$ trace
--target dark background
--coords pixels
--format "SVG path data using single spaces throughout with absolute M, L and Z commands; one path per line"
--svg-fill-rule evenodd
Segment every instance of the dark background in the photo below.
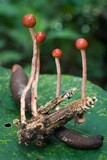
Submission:
M 37 24 L 35 27 L 35 32 L 41 31 L 45 32 L 47 36 L 45 42 L 41 46 L 41 73 L 55 74 L 56 72 L 54 61 L 51 55 L 52 50 L 55 48 L 61 48 L 63 52 L 63 57 L 61 58 L 62 74 L 72 74 L 77 76 L 81 76 L 82 69 L 81 66 L 81 56 L 79 51 L 75 47 L 75 40 L 78 38 L 83 37 L 87 39 L 89 45 L 86 51 L 87 53 L 88 77 L 88 79 L 102 87 L 107 90 L 107 28 L 107 0 L 83 0 L 85 1 L 79 0 L 26 0 L 0 0 L 0 65 L 9 68 L 16 63 L 21 64 L 24 68 L 29 69 L 31 61 L 32 53 L 32 42 L 29 33 L 28 29 L 23 27 L 22 23 L 21 23 L 23 15 L 29 13 L 33 14 L 37 20 Z

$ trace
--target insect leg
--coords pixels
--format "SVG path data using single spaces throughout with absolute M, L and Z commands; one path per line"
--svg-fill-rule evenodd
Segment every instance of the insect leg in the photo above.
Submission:
M 59 104 L 63 101 L 67 99 L 70 99 L 74 93 L 77 89 L 76 87 L 74 88 L 73 88 L 65 92 L 63 95 L 56 98 L 52 100 L 51 100 L 44 105 L 39 108 L 38 111 L 40 113 L 44 114 L 48 113 L 51 109 L 53 109 Z

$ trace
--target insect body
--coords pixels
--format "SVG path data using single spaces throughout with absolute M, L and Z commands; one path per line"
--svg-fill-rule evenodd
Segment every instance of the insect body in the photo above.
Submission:
M 78 116 L 83 114 L 89 109 L 93 107 L 93 103 L 97 100 L 96 99 L 95 97 L 91 98 L 81 99 L 74 102 L 60 109 L 59 110 L 49 114 L 48 112 L 58 104 L 68 96 L 69 98 L 69 92 L 66 92 L 64 95 L 47 103 L 45 106 L 41 106 L 38 110 L 39 115 L 35 118 L 31 118 L 30 120 L 26 121 L 26 124 L 20 124 L 19 127 L 18 136 L 21 143 L 29 144 L 32 140 L 33 141 L 37 144 L 35 145 L 43 146 L 48 138 L 53 134 L 55 129 L 63 125 L 72 119 L 75 115 L 79 115 Z M 73 88 L 71 93 L 72 95 L 75 89 Z
M 31 142 L 33 141 L 37 146 L 42 147 L 46 144 L 47 140 L 53 135 L 62 142 L 74 148 L 87 149 L 92 149 L 99 148 L 103 143 L 103 136 L 99 136 L 85 137 L 79 133 L 75 132 L 77 131 L 72 131 L 64 127 L 64 123 L 65 124 L 69 121 L 75 118 L 75 116 L 78 118 L 82 117 L 83 114 L 87 112 L 88 109 L 92 108 L 95 101 L 96 101 L 96 97 L 91 97 L 93 98 L 87 97 L 88 98 L 78 100 L 69 104 L 68 105 L 61 108 L 57 111 L 53 109 L 63 101 L 72 97 L 72 96 L 76 90 L 76 88 L 72 88 L 66 92 L 61 96 L 50 101 L 44 105 L 37 109 L 38 113 L 37 117 L 33 117 L 29 120 L 26 120 L 26 123 L 22 123 L 18 120 L 14 120 L 14 123 L 18 125 L 18 133 L 19 142 L 27 145 Z M 24 86 L 26 86 L 27 81 L 27 77 L 23 71 L 21 66 L 17 65 L 14 66 L 15 70 L 12 71 L 11 79 L 10 83 L 11 89 L 12 94 L 15 100 L 19 103 L 20 101 L 20 97 L 23 90 Z M 29 90 L 26 99 L 26 111 L 30 111 L 31 92 Z M 50 111 L 54 110 L 53 111 L 53 112 Z

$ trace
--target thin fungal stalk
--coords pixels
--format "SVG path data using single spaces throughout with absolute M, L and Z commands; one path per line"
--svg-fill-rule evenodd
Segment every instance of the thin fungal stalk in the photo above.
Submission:
M 34 35 L 35 35 L 34 28 L 29 28 L 30 35 L 31 35 L 32 40 L 33 42 L 35 38 Z
M 61 68 L 60 63 L 58 58 L 55 58 L 55 60 L 57 71 L 57 86 L 56 93 L 56 97 L 60 96 L 61 84 Z
M 82 69 L 83 67 L 82 74 L 82 78 L 83 76 L 82 81 L 81 94 L 81 98 L 84 99 L 86 98 L 86 87 L 87 73 L 87 69 L 86 56 L 85 50 L 81 49 L 80 52 L 81 52 L 82 60 Z M 85 118 L 86 120 L 84 113 L 80 119 L 79 117 L 77 122 L 79 123 L 81 123 L 85 122 Z
M 35 39 L 33 42 L 33 55 L 32 62 L 31 73 L 30 78 L 28 82 L 28 83 L 23 91 L 23 93 L 22 93 L 20 102 L 21 106 L 20 113 L 21 111 L 21 123 L 26 123 L 25 120 L 26 122 L 25 109 L 25 101 L 26 95 L 31 86 L 32 83 L 34 78 L 35 72 L 36 70 L 35 65 L 37 61 L 37 44 Z
M 87 73 L 87 68 L 86 59 L 86 55 L 85 50 L 88 45 L 88 44 L 87 40 L 83 38 L 79 38 L 78 40 L 77 38 L 75 45 L 76 43 L 76 48 L 80 50 L 82 59 L 82 69 L 83 67 L 82 74 L 82 80 L 81 95 L 81 99 L 87 98 L 86 97 L 86 87 Z M 78 123 L 82 123 L 86 120 L 85 119 L 84 113 L 81 118 L 78 119 Z
M 35 62 L 35 69 L 36 67 L 34 78 L 32 84 L 32 90 L 31 95 L 32 93 L 31 98 L 31 110 L 33 117 L 36 117 L 38 115 L 37 110 L 37 88 L 39 76 L 40 66 L 40 60 L 39 56 L 40 58 L 39 47 L 37 43 L 37 56 L 36 54 L 37 58 Z M 29 28 L 30 34 L 33 42 L 35 40 L 35 36 L 33 35 L 35 35 L 34 28 Z
M 52 52 L 52 55 L 55 59 L 56 66 L 57 74 L 57 80 L 56 93 L 56 98 L 60 96 L 61 84 L 61 68 L 59 58 L 61 58 L 62 54 L 62 50 L 57 48 L 58 49 L 54 49 Z M 58 106 L 56 106 L 56 110 L 59 110 L 60 107 Z
M 82 71 L 83 78 L 82 83 L 81 96 L 82 99 L 86 98 L 86 87 L 87 73 L 87 68 L 86 59 L 86 55 L 85 50 L 81 49 L 80 52 L 81 50 L 82 61 L 83 73 Z
M 31 108 L 32 114 L 35 118 L 38 114 L 37 109 L 37 96 L 38 98 L 37 91 L 39 77 L 40 67 L 40 52 L 38 44 L 37 43 L 38 48 L 37 46 L 37 57 L 36 70 L 33 81 L 32 86 L 32 93 Z
M 61 84 L 61 68 L 60 63 L 58 58 L 55 58 L 55 60 L 57 71 L 57 81 L 56 94 L 56 98 L 60 96 Z M 59 110 L 59 106 L 58 107 L 57 105 L 56 110 Z

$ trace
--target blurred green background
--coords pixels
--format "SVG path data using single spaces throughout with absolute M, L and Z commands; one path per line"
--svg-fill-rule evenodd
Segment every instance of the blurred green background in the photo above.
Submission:
M 89 45 L 86 51 L 87 52 L 88 74 L 88 79 L 106 89 L 107 89 L 107 70 L 106 72 L 107 64 L 107 1 L 105 0 L 72 0 L 31 0 L 33 1 L 25 0 L 0 0 L 0 65 L 9 68 L 16 63 L 21 64 L 24 68 L 29 68 L 30 66 L 32 54 L 32 43 L 30 35 L 28 29 L 23 27 L 21 22 L 24 14 L 29 13 L 34 14 L 37 20 L 37 24 L 35 27 L 35 31 L 44 31 L 47 37 L 45 41 L 41 46 L 41 73 L 44 74 L 44 73 L 55 74 L 56 72 L 54 61 L 51 55 L 52 50 L 55 48 L 61 48 L 63 52 L 63 57 L 61 58 L 62 74 L 72 74 L 77 76 L 81 76 L 82 69 L 81 66 L 81 56 L 79 51 L 75 47 L 75 40 L 78 38 L 83 37 L 87 39 L 89 43 Z

